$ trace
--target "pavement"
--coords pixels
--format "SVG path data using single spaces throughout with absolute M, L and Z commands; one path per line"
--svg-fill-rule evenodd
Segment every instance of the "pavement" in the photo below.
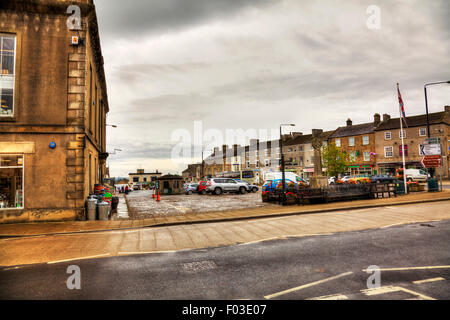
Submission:
M 194 300 L 214 299 L 235 300 L 258 300 L 257 305 L 264 305 L 268 300 L 450 300 L 450 244 L 449 240 L 450 220 L 437 222 L 412 224 L 360 231 L 354 231 L 328 235 L 298 237 L 237 245 L 175 252 L 166 252 L 68 261 L 0 269 L 0 299 L 121 299 L 186 300 L 186 307 Z M 300 227 L 310 216 L 284 217 L 284 228 Z M 79 289 L 68 290 L 67 286 L 73 271 L 68 273 L 69 268 L 79 267 Z M 352 221 L 336 218 L 342 214 L 335 213 L 315 222 L 323 222 L 332 218 L 332 223 L 325 224 L 325 229 L 332 230 L 331 225 Z M 253 232 L 267 232 L 275 226 L 274 219 L 264 224 L 251 223 Z M 181 305 L 167 306 L 166 315 L 170 314 L 169 318 L 182 318 L 182 301 Z M 363 214 L 351 214 L 354 219 L 359 220 L 372 214 L 379 209 L 370 209 Z M 436 211 L 435 204 L 422 204 L 424 210 Z M 228 309 L 217 307 L 216 316 L 225 315 Z M 266 313 L 279 317 L 268 303 Z M 235 222 L 229 222 L 222 230 L 223 236 L 232 223 L 236 229 Z M 235 301 L 228 304 L 246 304 L 246 301 Z M 380 269 L 367 272 L 376 266 Z M 368 288 L 368 283 L 378 287 Z M 231 313 L 227 317 L 236 318 Z M 402 206 L 394 209 L 410 207 Z
M 129 216 L 123 195 L 120 197 L 118 214 L 112 217 L 117 220 L 99 221 L 79 221 L 24 223 L 18 224 L 0 224 L 0 238 L 51 235 L 121 230 L 130 230 L 142 228 L 169 226 L 197 223 L 232 221 L 255 219 L 303 214 L 311 214 L 339 210 L 350 210 L 420 203 L 450 200 L 450 190 L 435 193 L 421 192 L 389 198 L 336 202 L 324 204 L 284 206 L 274 205 L 236 210 L 228 210 L 160 216 L 153 216 L 141 219 L 128 219 Z M 171 201 L 171 196 L 161 197 L 161 204 Z
M 237 244 L 248 244 L 292 237 L 297 238 L 353 231 L 382 228 L 413 223 L 427 223 L 450 219 L 450 200 L 399 205 L 385 205 L 381 207 L 369 207 L 349 210 L 329 211 L 312 214 L 304 214 L 269 216 L 257 219 L 244 219 L 227 221 L 181 224 L 157 227 L 83 233 L 75 233 L 0 239 L 0 266 L 12 268 L 21 268 L 26 265 L 39 264 L 56 264 L 116 256 L 141 255 L 202 249 L 223 246 L 233 246 Z M 254 216 L 260 215 L 255 211 Z M 448 242 L 448 233 L 445 241 Z

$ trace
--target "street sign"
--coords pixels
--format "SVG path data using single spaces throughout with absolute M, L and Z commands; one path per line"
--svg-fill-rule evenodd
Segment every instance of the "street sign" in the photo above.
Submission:
M 440 144 L 440 137 L 435 137 L 431 138 L 426 138 L 423 143 L 426 144 Z
M 439 155 L 430 155 L 428 156 L 424 156 L 421 162 L 422 166 L 425 168 L 435 168 L 440 167 L 442 162 L 441 160 L 441 156 Z
M 442 153 L 441 146 L 440 144 L 422 144 L 424 145 L 419 145 L 420 151 L 420 155 L 427 156 L 439 155 L 439 157 Z

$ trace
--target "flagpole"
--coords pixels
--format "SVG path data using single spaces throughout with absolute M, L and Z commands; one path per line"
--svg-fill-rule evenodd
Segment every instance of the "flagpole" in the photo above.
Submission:
M 400 124 L 400 128 L 402 144 L 402 153 L 403 169 L 404 187 L 404 191 L 406 195 L 407 193 L 407 183 L 406 172 L 405 155 L 404 140 L 403 129 L 402 116 L 402 112 L 401 107 L 399 102 L 399 110 L 400 118 L 399 116 Z M 397 82 L 397 91 L 399 94 L 399 85 Z

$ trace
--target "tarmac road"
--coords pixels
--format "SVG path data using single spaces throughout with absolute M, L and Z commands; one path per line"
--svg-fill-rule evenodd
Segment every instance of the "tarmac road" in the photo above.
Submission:
M 450 220 L 437 222 L 421 223 L 362 231 L 355 231 L 328 235 L 294 238 L 212 248 L 176 252 L 147 254 L 34 265 L 0 269 L 0 299 L 7 299 L 308 299 L 450 299 Z M 67 290 L 67 267 L 75 264 L 81 269 L 81 290 Z M 373 264 L 382 268 L 380 275 L 381 289 L 367 290 L 367 279 L 371 274 L 363 271 Z M 382 271 L 386 268 L 401 268 L 397 269 Z

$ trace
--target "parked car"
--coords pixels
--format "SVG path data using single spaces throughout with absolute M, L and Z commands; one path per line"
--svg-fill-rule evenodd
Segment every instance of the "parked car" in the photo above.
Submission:
M 200 181 L 198 185 L 197 192 L 202 195 L 205 195 L 207 193 L 206 189 L 208 181 Z
M 231 192 L 244 194 L 248 192 L 248 187 L 247 183 L 243 182 L 239 182 L 233 179 L 227 178 L 212 178 L 208 180 L 206 188 L 206 192 L 211 193 L 217 195 L 224 193 Z
M 189 195 L 193 193 L 197 193 L 198 191 L 198 184 L 192 183 L 190 184 L 185 184 L 184 188 L 185 194 L 189 194 Z
M 406 169 L 405 172 L 407 181 L 423 182 L 427 182 L 429 175 L 426 171 L 419 169 Z
M 351 177 L 352 176 L 345 176 L 341 177 L 339 180 L 338 178 L 338 183 L 348 183 L 348 182 Z
M 336 182 L 335 181 L 335 177 L 329 177 L 328 180 L 328 184 L 331 185 L 335 184 Z
M 392 176 L 386 175 L 374 175 L 370 177 L 371 183 L 391 183 L 397 180 L 396 179 L 396 178 Z
M 277 187 L 278 185 L 282 186 L 282 179 L 275 179 L 271 180 L 266 180 L 262 187 L 262 191 L 265 192 L 274 191 Z M 285 183 L 286 189 L 289 185 L 290 184 L 294 183 L 297 187 L 298 184 L 295 182 L 289 179 L 285 179 Z
M 247 183 L 247 187 L 248 187 L 247 191 L 250 193 L 251 192 L 256 193 L 259 189 L 260 188 L 256 185 L 252 185 L 254 184 Z

